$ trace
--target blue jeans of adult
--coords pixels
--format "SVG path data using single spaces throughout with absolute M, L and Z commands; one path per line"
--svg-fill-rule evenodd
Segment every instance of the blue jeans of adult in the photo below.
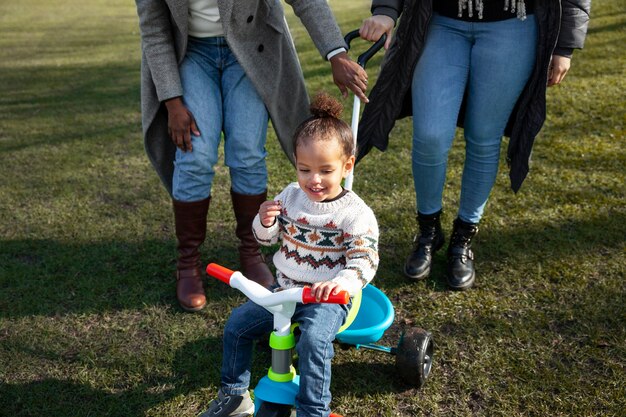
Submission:
M 176 150 L 173 180 L 173 197 L 177 200 L 187 202 L 203 200 L 210 196 L 215 171 L 214 167 L 218 160 L 218 150 L 223 132 L 225 163 L 229 168 L 232 190 L 238 194 L 255 195 L 263 193 L 267 187 L 267 176 L 265 143 L 269 117 L 263 101 L 231 51 L 223 37 L 198 38 L 190 37 L 186 55 L 179 69 L 183 88 L 183 102 L 193 115 L 200 132 L 199 136 L 192 135 L 192 151 Z
M 299 392 L 296 398 L 296 408 L 298 416 L 317 417 L 327 417 L 330 413 L 330 404 L 331 360 L 334 355 L 333 341 L 339 329 L 345 321 L 350 306 L 333 304 L 314 304 L 298 304 L 292 322 L 299 323 L 301 334 L 296 346 L 300 379 Z M 250 371 L 252 355 L 253 341 L 273 331 L 273 315 L 250 300 L 233 311 L 224 329 L 221 381 L 223 392 L 233 395 L 241 395 L 247 391 L 250 383 Z
M 463 97 L 467 93 L 464 123 L 465 157 L 458 217 L 465 222 L 478 223 L 481 218 L 488 198 L 497 176 L 501 142 L 508 119 L 532 71 L 536 58 L 537 24 L 532 14 L 523 21 L 516 18 L 493 22 L 467 22 L 434 14 L 431 20 L 422 54 L 415 68 L 412 81 L 413 133 L 412 165 L 418 212 L 426 215 L 435 213 L 442 209 L 442 196 L 445 182 L 448 156 L 455 134 L 457 121 Z

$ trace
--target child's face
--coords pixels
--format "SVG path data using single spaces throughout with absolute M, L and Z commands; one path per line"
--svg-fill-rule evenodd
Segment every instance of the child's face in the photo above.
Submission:
M 354 167 L 355 156 L 347 157 L 343 154 L 338 141 L 332 140 L 304 140 L 298 146 L 295 153 L 296 161 L 297 177 L 300 187 L 312 201 L 319 202 L 332 199 L 338 196 L 342 192 L 341 182 Z

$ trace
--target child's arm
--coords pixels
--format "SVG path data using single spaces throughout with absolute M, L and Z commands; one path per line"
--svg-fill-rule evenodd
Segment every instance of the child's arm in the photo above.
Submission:
M 259 208 L 259 212 L 255 217 L 253 221 L 252 227 L 254 235 L 258 243 L 265 246 L 270 246 L 277 243 L 280 238 L 280 229 L 277 218 L 281 214 L 282 206 L 283 208 L 282 202 L 287 198 L 291 185 L 289 185 L 279 194 L 273 200 L 265 201 Z
M 262 203 L 259 209 L 259 218 L 261 223 L 264 227 L 268 228 L 274 225 L 276 221 L 276 217 L 280 214 L 281 208 L 281 203 L 278 199 L 274 201 L 266 201 Z
M 364 210 L 359 213 L 359 217 L 352 224 L 350 229 L 343 229 L 346 233 L 344 244 L 346 248 L 346 264 L 344 269 L 338 273 L 332 281 L 348 291 L 352 297 L 374 278 L 379 263 L 378 248 L 378 242 L 379 234 L 378 225 L 375 216 L 371 210 Z
M 270 246 L 278 242 L 280 229 L 276 219 L 281 210 L 279 208 L 276 214 L 276 207 L 280 207 L 280 204 L 275 201 L 266 201 L 259 207 L 259 212 L 255 217 L 252 225 L 253 233 L 258 243 L 264 246 Z

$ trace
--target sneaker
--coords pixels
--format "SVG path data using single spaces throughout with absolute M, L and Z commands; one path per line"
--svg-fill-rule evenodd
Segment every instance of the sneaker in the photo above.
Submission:
M 248 417 L 253 415 L 255 408 L 248 391 L 242 395 L 230 395 L 223 393 L 222 388 L 218 392 L 218 398 L 212 401 L 209 406 L 208 410 L 201 414 L 199 417 Z

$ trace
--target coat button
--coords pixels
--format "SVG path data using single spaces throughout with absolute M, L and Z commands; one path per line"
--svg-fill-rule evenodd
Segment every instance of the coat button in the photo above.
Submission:
M 262 44 L 260 44 L 257 49 L 259 53 L 260 52 L 263 52 L 264 48 L 264 45 Z
M 247 23 L 251 23 L 253 20 L 253 15 L 250 15 L 247 19 Z

